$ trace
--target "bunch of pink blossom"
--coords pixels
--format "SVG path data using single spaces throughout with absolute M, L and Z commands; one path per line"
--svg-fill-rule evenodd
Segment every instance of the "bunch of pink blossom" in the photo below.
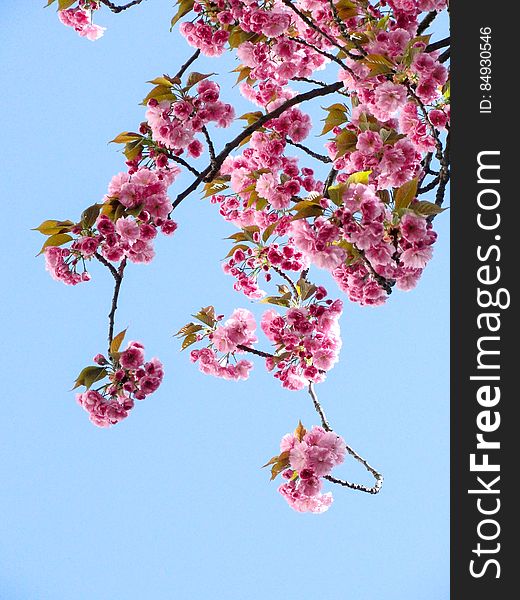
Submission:
M 67 231 L 78 236 L 74 239 L 69 235 L 71 243 L 70 248 L 61 248 L 50 245 L 45 248 L 46 267 L 53 278 L 71 285 L 90 280 L 90 276 L 86 271 L 85 261 L 89 260 L 97 253 L 107 261 L 116 263 L 125 258 L 135 263 L 149 263 L 154 257 L 153 241 L 157 235 L 158 229 L 167 235 L 172 235 L 178 225 L 168 217 L 173 207 L 166 192 L 180 170 L 175 167 L 153 170 L 143 167 L 132 173 L 120 173 L 112 178 L 104 202 L 91 208 L 99 215 L 93 224 L 82 222 L 70 227 Z M 77 273 L 77 266 L 81 264 L 84 270 L 81 274 Z
M 126 418 L 134 406 L 134 400 L 143 400 L 158 389 L 162 381 L 164 373 L 162 364 L 156 357 L 145 363 L 144 347 L 140 342 L 131 341 L 123 352 L 109 359 L 99 354 L 93 359 L 99 366 L 96 381 L 108 375 L 109 383 L 103 384 L 98 390 L 88 389 L 82 393 L 77 394 L 76 398 L 78 403 L 89 413 L 91 422 L 100 427 L 108 427 L 117 423 Z M 79 374 L 78 385 L 86 385 Z
M 343 306 L 341 300 L 324 300 L 327 292 L 323 287 L 318 287 L 314 295 L 307 305 L 288 309 L 284 316 L 271 309 L 264 313 L 261 322 L 261 327 L 266 336 L 275 344 L 276 350 L 274 356 L 266 358 L 267 369 L 274 372 L 274 376 L 281 381 L 282 387 L 294 391 L 301 390 L 311 382 L 322 382 L 325 378 L 325 373 L 331 369 L 338 360 L 342 342 L 340 337 L 339 320 Z
M 163 100 L 159 102 L 152 97 L 148 102 L 148 108 L 146 114 L 146 119 L 152 134 L 152 139 L 164 147 L 173 150 L 175 154 L 179 155 L 186 149 L 189 157 L 197 158 L 203 153 L 203 144 L 194 136 L 202 131 L 205 126 L 212 122 L 218 127 L 228 127 L 233 122 L 235 115 L 232 105 L 219 101 L 220 87 L 216 82 L 206 79 L 199 82 L 196 89 L 196 95 L 190 96 L 184 93 L 175 101 Z
M 315 425 L 309 432 L 300 424 L 294 433 L 288 433 L 282 438 L 280 446 L 281 454 L 266 463 L 273 465 L 272 472 L 273 479 L 280 472 L 287 481 L 278 488 L 279 492 L 293 509 L 299 512 L 322 513 L 329 508 L 333 500 L 331 492 L 322 493 L 322 479 L 331 473 L 332 469 L 343 462 L 346 454 L 346 445 L 343 439 L 335 433 Z
M 99 3 L 93 0 L 80 0 L 78 7 L 58 11 L 58 16 L 60 20 L 65 26 L 72 27 L 81 37 L 85 37 L 90 40 L 94 41 L 102 37 L 106 28 L 96 25 L 92 21 L 93 10 L 94 11 L 99 9 Z
M 80 254 L 71 251 L 70 249 L 51 246 L 44 250 L 46 269 L 54 280 L 60 281 L 68 285 L 73 285 L 90 280 L 90 275 L 85 269 L 84 263 Z M 84 270 L 80 273 L 76 272 L 79 264 L 81 264 Z
M 258 287 L 258 277 L 262 273 L 267 283 L 271 280 L 271 269 L 296 272 L 301 271 L 308 266 L 308 262 L 302 253 L 295 246 L 291 238 L 285 244 L 274 243 L 266 245 L 258 244 L 255 249 L 245 246 L 236 248 L 229 260 L 223 264 L 224 272 L 236 278 L 234 289 L 243 293 L 251 299 L 261 299 L 267 294 Z
M 251 350 L 257 339 L 255 334 L 256 328 L 256 322 L 251 312 L 245 309 L 235 309 L 227 321 L 222 324 L 218 324 L 224 317 L 220 316 L 213 321 L 213 326 L 198 334 L 196 341 L 207 339 L 209 343 L 208 347 L 191 351 L 190 356 L 191 360 L 198 363 L 200 371 L 206 374 L 230 380 L 246 380 L 253 365 L 250 361 L 236 358 L 236 355 Z

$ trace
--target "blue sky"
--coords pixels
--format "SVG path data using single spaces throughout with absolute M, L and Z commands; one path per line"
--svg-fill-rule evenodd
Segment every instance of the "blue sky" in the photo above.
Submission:
M 138 103 L 147 92 L 146 80 L 175 69 L 191 52 L 182 39 L 167 29 L 173 3 L 153 1 L 117 17 L 103 11 L 96 21 L 109 27 L 103 39 L 93 44 L 60 25 L 52 9 L 42 9 L 43 2 L 3 1 L 0 9 L 4 29 L 0 46 L 2 96 L 1 193 L 3 204 L 1 323 L 4 369 L 0 424 L 0 600 L 202 600 L 210 597 L 228 600 L 339 598 L 356 600 L 444 600 L 449 594 L 448 212 L 436 220 L 439 237 L 434 258 L 414 293 L 395 293 L 386 306 L 371 310 L 347 303 L 341 323 L 344 343 L 341 360 L 318 391 L 333 427 L 385 476 L 384 489 L 375 497 L 334 487 L 335 503 L 326 515 L 301 515 L 290 511 L 260 466 L 276 452 L 280 437 L 302 420 L 307 425 L 318 423 L 307 394 L 287 392 L 258 364 L 248 382 L 232 383 L 203 376 L 191 364 L 172 335 L 199 306 L 214 303 L 220 313 L 250 303 L 233 291 L 220 266 L 232 228 L 221 220 L 213 206 L 194 195 L 175 214 L 181 226 L 173 238 L 159 239 L 154 263 L 129 267 L 118 313 L 118 328 L 129 326 L 129 338 L 143 340 L 149 356 L 159 356 L 168 370 L 161 390 L 138 405 L 129 419 L 109 431 L 94 428 L 69 391 L 74 377 L 104 347 L 111 290 L 110 275 L 94 265 L 92 282 L 71 289 L 51 280 L 36 254 L 42 241 L 31 229 L 47 218 L 76 219 L 84 207 L 100 200 L 112 175 L 125 167 L 116 147 L 105 143 L 121 131 L 135 128 L 145 114 Z M 371 479 L 357 463 L 348 460 L 336 473 L 369 484 Z M 233 65 L 229 62 L 203 61 L 196 70 L 227 72 Z M 222 95 L 231 100 L 237 92 L 228 87 Z

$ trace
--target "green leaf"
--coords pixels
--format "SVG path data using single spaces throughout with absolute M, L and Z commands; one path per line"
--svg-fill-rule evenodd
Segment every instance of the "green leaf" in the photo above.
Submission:
M 434 203 L 427 201 L 420 201 L 414 203 L 408 207 L 410 209 L 414 212 L 420 215 L 425 216 L 432 216 L 437 215 L 445 211 L 446 209 L 441 207 Z
M 143 136 L 137 133 L 129 132 L 123 132 L 118 135 L 112 140 L 108 143 L 126 143 L 128 142 L 137 140 L 142 138 Z
M 261 111 L 254 111 L 256 112 L 252 112 L 246 113 L 237 118 L 240 120 L 246 120 L 249 127 L 250 124 L 251 125 L 256 122 L 260 118 L 264 115 Z
M 44 250 L 48 247 L 56 246 L 60 246 L 69 242 L 73 240 L 73 237 L 67 234 L 56 234 L 52 235 L 46 240 L 37 256 L 43 253 Z
M 347 129 L 346 129 L 339 133 L 335 140 L 336 142 L 337 151 L 336 158 L 343 156 L 348 152 L 352 152 L 356 149 L 357 137 L 355 133 Z
M 265 244 L 270 237 L 272 235 L 278 224 L 278 222 L 274 222 L 269 225 L 265 230 L 262 236 L 262 240 Z
M 308 432 L 302 424 L 300 419 L 298 425 L 296 428 L 294 432 L 294 434 L 296 438 L 299 442 L 302 442 L 304 435 Z
M 215 314 L 215 310 L 213 306 L 209 306 L 203 308 L 197 313 L 193 316 L 202 322 L 210 327 L 214 326 L 216 322 Z
M 144 138 L 137 140 L 127 143 L 123 152 L 127 160 L 133 160 L 141 153 L 144 141 Z
M 88 366 L 83 369 L 80 373 L 76 379 L 74 387 L 71 389 L 75 389 L 81 386 L 85 386 L 88 390 L 96 382 L 104 378 L 107 374 L 106 368 L 99 366 Z
M 194 5 L 194 0 L 180 0 L 177 4 L 178 7 L 177 12 L 174 16 L 171 21 L 171 28 L 173 28 L 177 22 L 189 12 L 193 9 Z
M 88 229 L 92 227 L 95 223 L 100 211 L 104 204 L 94 204 L 83 211 L 81 217 L 81 222 L 84 228 Z
M 202 198 L 206 198 L 210 196 L 216 195 L 221 193 L 228 188 L 228 179 L 220 178 L 215 178 L 210 182 L 206 183 L 204 187 L 205 192 Z
M 369 181 L 369 177 L 372 172 L 370 169 L 366 171 L 362 171 L 354 173 L 349 176 L 347 180 L 347 185 L 348 183 L 363 184 L 368 185 Z
M 345 111 L 334 108 L 330 108 L 328 116 L 324 119 L 321 120 L 324 121 L 324 125 L 322 131 L 320 135 L 323 135 L 329 132 L 336 127 L 341 125 L 345 123 L 348 119 Z
M 197 335 L 195 334 L 190 334 L 186 336 L 181 345 L 181 351 L 184 350 L 197 341 Z
M 324 209 L 320 205 L 312 203 L 313 204 L 307 204 L 305 200 L 304 202 L 298 203 L 295 207 L 297 212 L 292 218 L 293 221 L 309 217 L 315 217 L 323 215 Z
M 196 333 L 202 330 L 203 326 L 199 324 L 192 323 L 188 323 L 179 330 L 175 336 L 178 337 L 184 337 L 190 334 Z
M 345 183 L 341 184 L 336 184 L 329 186 L 327 192 L 328 196 L 333 203 L 340 207 L 343 203 L 343 193 L 346 187 Z
M 354 17 L 358 14 L 358 9 L 355 3 L 348 0 L 340 0 L 336 3 L 336 10 L 340 19 L 343 21 L 345 21 Z
M 184 90 L 186 91 L 201 81 L 208 78 L 213 75 L 215 75 L 215 73 L 204 74 L 196 72 L 191 72 L 188 76 Z
M 153 79 L 146 82 L 157 86 L 161 86 L 170 87 L 175 83 L 179 83 L 179 79 L 177 78 L 169 78 L 169 77 L 165 75 Z
M 398 210 L 403 208 L 407 208 L 410 204 L 415 198 L 417 193 L 418 185 L 418 179 L 413 179 L 405 183 L 399 188 L 395 191 L 394 196 L 394 210 Z
M 71 221 L 46 220 L 40 224 L 37 228 L 31 229 L 34 231 L 38 231 L 44 235 L 52 235 L 69 231 L 76 225 Z
M 369 54 L 364 58 L 360 61 L 367 65 L 370 69 L 370 76 L 385 74 L 391 73 L 393 69 L 394 65 L 388 58 L 383 55 L 379 54 Z
M 65 10 L 69 8 L 74 4 L 75 4 L 77 0 L 58 0 L 58 8 L 61 12 L 61 10 Z
M 290 302 L 293 294 L 289 293 L 285 294 L 282 296 L 268 296 L 263 298 L 260 302 L 263 303 L 267 303 L 279 306 L 288 307 L 290 306 Z
M 125 329 L 119 333 L 113 338 L 111 343 L 110 346 L 110 354 L 114 354 L 118 352 L 125 337 L 127 329 Z

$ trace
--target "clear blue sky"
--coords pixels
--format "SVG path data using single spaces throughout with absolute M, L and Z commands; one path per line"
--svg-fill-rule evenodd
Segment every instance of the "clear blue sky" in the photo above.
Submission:
M 276 452 L 280 437 L 301 419 L 307 425 L 318 423 L 307 394 L 286 392 L 258 365 L 248 382 L 230 383 L 207 377 L 191 366 L 172 335 L 197 307 L 213 302 L 221 312 L 249 302 L 231 290 L 232 280 L 222 274 L 219 260 L 229 249 L 223 238 L 233 232 L 209 203 L 193 196 L 176 214 L 181 226 L 174 237 L 157 242 L 158 258 L 149 266 L 133 265 L 124 284 L 117 324 L 164 361 L 168 374 L 161 389 L 137 407 L 129 419 L 109 431 L 94 428 L 69 391 L 73 378 L 105 344 L 111 285 L 108 274 L 94 266 L 92 282 L 71 289 L 51 280 L 36 254 L 42 241 L 30 228 L 47 218 L 77 218 L 84 207 L 101 199 L 111 175 L 123 169 L 122 157 L 108 141 L 122 130 L 134 128 L 144 117 L 138 102 L 147 92 L 146 80 L 173 71 L 191 52 L 181 38 L 167 29 L 173 3 L 154 0 L 117 17 L 104 10 L 97 20 L 108 27 L 105 38 L 93 44 L 60 25 L 52 9 L 43 10 L 43 2 L 4 0 L 0 8 L 3 29 L 0 48 L 2 96 L 1 195 L 3 204 L 1 322 L 3 381 L 0 408 L 0 600 L 241 600 L 339 598 L 349 600 L 445 600 L 449 595 L 448 213 L 437 219 L 439 238 L 434 257 L 416 291 L 395 294 L 386 306 L 372 310 L 348 304 L 341 321 L 344 343 L 341 361 L 318 391 L 333 426 L 386 477 L 382 493 L 374 497 L 334 487 L 335 503 L 324 516 L 292 513 L 260 466 Z M 346 461 L 337 474 L 371 484 L 370 478 L 356 462 Z M 196 69 L 225 72 L 230 66 L 213 61 Z

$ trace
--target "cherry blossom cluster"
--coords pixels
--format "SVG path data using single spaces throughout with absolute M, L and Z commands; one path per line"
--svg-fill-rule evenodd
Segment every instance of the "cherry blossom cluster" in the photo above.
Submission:
M 164 373 L 162 364 L 156 357 L 145 363 L 144 346 L 139 342 L 131 340 L 125 350 L 112 356 L 108 359 L 99 353 L 93 360 L 99 366 L 88 367 L 82 371 L 77 381 L 77 385 L 84 385 L 88 388 L 95 383 L 107 377 L 110 382 L 102 384 L 98 389 L 89 389 L 76 395 L 77 402 L 89 413 L 91 423 L 99 427 L 110 427 L 125 419 L 134 406 L 135 400 L 143 400 L 158 389 L 162 381 Z
M 46 267 L 53 278 L 69 285 L 73 285 L 89 280 L 90 276 L 86 270 L 86 262 L 97 253 L 107 261 L 117 263 L 124 259 L 137 263 L 149 263 L 154 257 L 153 241 L 159 230 L 166 235 L 172 235 L 178 225 L 168 217 L 173 207 L 167 195 L 167 190 L 179 172 L 177 166 L 154 170 L 143 167 L 132 173 L 120 173 L 112 178 L 106 195 L 102 204 L 95 205 L 86 210 L 83 219 L 77 224 L 71 224 L 60 231 L 57 241 L 61 244 L 72 242 L 68 248 L 57 247 L 52 243 L 56 236 L 52 234 L 44 249 Z
M 146 119 L 152 134 L 152 139 L 164 147 L 173 150 L 176 155 L 180 155 L 185 148 L 189 157 L 198 158 L 203 153 L 204 147 L 200 140 L 195 139 L 195 135 L 201 132 L 206 125 L 213 123 L 218 127 L 226 128 L 234 121 L 235 113 L 232 105 L 219 101 L 220 88 L 217 83 L 206 79 L 199 82 L 196 88 L 196 95 L 192 96 L 185 94 L 177 100 L 173 102 L 165 100 L 159 102 L 153 97 L 148 102 L 148 108 L 146 112 Z
M 80 0 L 77 7 L 58 11 L 58 16 L 61 22 L 66 26 L 71 27 L 77 32 L 79 36 L 84 37 L 92 41 L 98 40 L 103 35 L 106 28 L 95 24 L 92 21 L 93 12 L 99 9 L 99 2 L 92 0 Z
M 282 439 L 280 445 L 281 454 L 273 458 L 264 466 L 271 465 L 272 480 L 280 473 L 286 481 L 277 489 L 294 511 L 303 512 L 321 513 L 327 511 L 333 501 L 332 492 L 322 493 L 322 481 L 324 477 L 330 474 L 333 468 L 344 461 L 346 453 L 346 445 L 343 439 L 334 432 L 325 430 L 321 427 L 315 425 L 310 431 L 306 431 L 300 423 L 295 432 L 286 434 Z
M 341 206 L 332 212 L 329 217 L 317 217 L 312 224 L 305 220 L 295 221 L 291 227 L 291 234 L 295 244 L 314 265 L 331 271 L 340 288 L 347 293 L 350 299 L 363 305 L 378 305 L 386 300 L 387 294 L 376 276 L 395 281 L 398 288 L 405 291 L 413 288 L 432 255 L 432 245 L 437 237 L 426 217 L 414 212 L 414 203 L 410 202 L 407 209 L 392 211 L 375 192 L 373 186 L 361 184 L 349 184 L 342 191 Z
M 213 307 L 209 307 L 194 315 L 207 326 L 190 323 L 181 329 L 177 335 L 184 338 L 183 348 L 187 347 L 195 342 L 206 341 L 209 345 L 200 349 L 192 350 L 190 354 L 191 361 L 198 364 L 200 372 L 228 380 L 246 380 L 253 365 L 250 361 L 237 358 L 237 355 L 252 350 L 253 346 L 257 341 L 256 332 L 256 322 L 252 313 L 245 309 L 235 309 L 228 319 L 222 323 L 223 315 L 215 315 Z
M 341 300 L 324 300 L 327 293 L 323 287 L 318 286 L 307 305 L 288 309 L 284 316 L 271 309 L 262 315 L 261 328 L 269 340 L 275 345 L 276 351 L 274 355 L 266 359 L 266 366 L 281 383 L 284 388 L 294 391 L 301 390 L 312 382 L 318 383 L 324 381 L 326 372 L 330 370 L 338 360 L 342 343 L 340 337 L 339 320 L 343 307 Z
M 273 243 L 266 245 L 259 245 L 255 248 L 248 247 L 244 244 L 237 248 L 236 246 L 231 258 L 223 264 L 223 271 L 237 279 L 233 286 L 235 290 L 241 292 L 248 297 L 255 300 L 263 298 L 267 293 L 258 287 L 258 277 L 262 273 L 266 282 L 271 281 L 272 276 L 270 272 L 271 269 L 293 272 L 303 271 L 308 266 L 308 262 L 301 251 L 297 249 L 290 238 L 285 244 Z M 252 234 L 252 239 L 260 239 L 256 232 Z

